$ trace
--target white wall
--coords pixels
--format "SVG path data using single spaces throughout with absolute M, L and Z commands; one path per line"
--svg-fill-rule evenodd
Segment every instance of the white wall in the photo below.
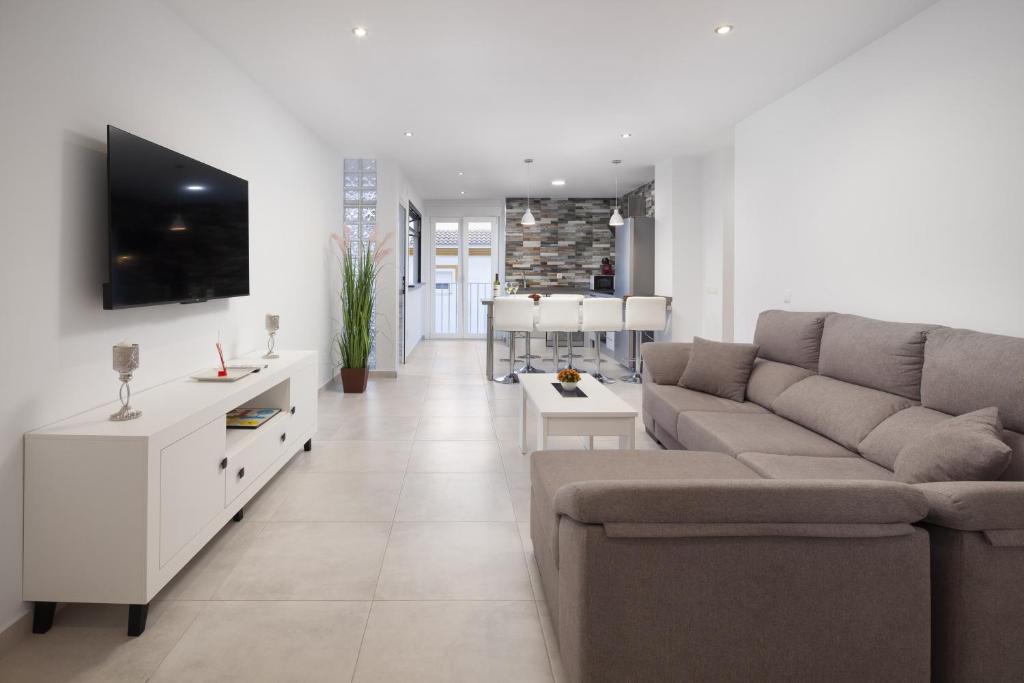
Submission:
M 728 147 L 706 155 L 700 159 L 701 182 L 700 193 L 702 263 L 703 280 L 701 336 L 712 340 L 733 341 L 733 219 L 734 209 L 733 180 L 734 174 L 733 149 Z
M 326 279 L 328 231 L 337 230 L 341 209 L 341 160 L 164 6 L 150 0 L 93 0 L 87 3 L 34 0 L 0 5 L 0 207 L 1 219 L 0 280 L 5 362 L 0 367 L 0 566 L 0 631 L 22 616 L 21 587 L 23 432 L 117 398 L 117 384 L 110 361 L 111 345 L 123 339 L 141 344 L 141 366 L 134 387 L 141 390 L 213 363 L 218 331 L 229 352 L 253 350 L 264 345 L 263 313 L 276 310 L 282 316 L 281 347 L 320 349 L 325 362 L 330 333 Z M 106 272 L 105 124 L 112 124 L 250 180 L 251 297 L 185 306 L 173 305 L 113 311 L 102 311 L 101 288 Z
M 410 200 L 423 213 L 423 202 L 397 162 L 392 159 L 385 158 L 377 160 L 378 201 L 377 206 L 377 230 L 382 239 L 387 239 L 386 247 L 390 251 L 383 260 L 377 286 L 376 305 L 377 325 L 376 344 L 376 371 L 382 373 L 395 373 L 399 367 L 398 342 L 400 331 L 398 293 L 401 285 L 399 259 L 406 257 L 402 253 L 405 224 L 400 224 L 399 208 L 404 206 L 407 217 Z M 417 327 L 422 330 L 424 316 L 422 294 L 407 297 L 406 338 L 408 354 L 423 334 L 414 337 Z
M 1024 4 L 1018 0 L 944 0 L 740 124 L 736 128 L 736 337 L 750 340 L 758 311 L 783 306 L 783 292 L 792 289 L 792 309 L 835 310 L 895 320 L 932 322 L 1024 337 L 1024 85 Z
M 701 159 L 694 157 L 679 157 L 654 165 L 654 185 L 657 189 L 654 204 L 654 293 L 672 296 L 671 330 L 668 336 L 672 341 L 691 341 L 694 335 L 703 334 L 703 257 L 701 211 Z

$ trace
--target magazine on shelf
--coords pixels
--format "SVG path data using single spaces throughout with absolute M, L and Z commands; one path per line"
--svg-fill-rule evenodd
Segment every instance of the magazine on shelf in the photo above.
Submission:
M 238 409 L 230 411 L 227 415 L 227 427 L 237 429 L 255 429 L 261 426 L 266 422 L 279 413 L 279 409 L 266 408 L 264 409 Z

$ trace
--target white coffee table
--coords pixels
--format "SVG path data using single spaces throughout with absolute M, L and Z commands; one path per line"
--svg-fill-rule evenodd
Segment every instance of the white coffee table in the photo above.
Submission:
M 588 374 L 583 374 L 578 385 L 587 397 L 563 397 L 551 384 L 558 381 L 555 374 L 521 374 L 519 378 L 522 389 L 522 401 L 520 415 L 520 445 L 522 454 L 527 452 L 527 417 L 528 403 L 532 403 L 537 413 L 537 450 L 546 449 L 548 436 L 585 436 L 588 440 L 588 447 L 593 449 L 593 436 L 618 436 L 620 449 L 634 449 L 635 419 L 639 412 Z

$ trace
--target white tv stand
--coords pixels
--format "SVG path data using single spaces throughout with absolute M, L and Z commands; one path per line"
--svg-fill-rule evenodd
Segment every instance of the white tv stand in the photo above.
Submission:
M 303 446 L 308 451 L 316 428 L 318 379 L 317 354 L 312 351 L 285 351 L 276 359 L 244 358 L 245 363 L 266 363 L 269 367 L 232 383 L 200 382 L 185 377 L 133 395 L 132 404 L 143 411 L 140 419 L 114 423 L 107 418 L 121 404 L 113 403 L 26 434 L 25 445 L 24 542 L 23 599 L 34 602 L 33 632 L 44 633 L 51 628 L 57 602 L 113 603 L 130 605 L 128 635 L 139 635 L 144 630 L 148 603 L 230 519 L 241 520 L 243 507 Z M 279 408 L 281 412 L 255 430 L 226 429 L 226 413 L 237 408 Z

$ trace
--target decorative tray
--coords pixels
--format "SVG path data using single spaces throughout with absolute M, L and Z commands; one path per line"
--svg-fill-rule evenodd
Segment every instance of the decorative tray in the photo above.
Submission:
M 581 397 L 588 397 L 578 386 L 572 391 L 565 391 L 559 382 L 553 382 L 551 384 L 559 394 L 560 396 L 568 398 Z

